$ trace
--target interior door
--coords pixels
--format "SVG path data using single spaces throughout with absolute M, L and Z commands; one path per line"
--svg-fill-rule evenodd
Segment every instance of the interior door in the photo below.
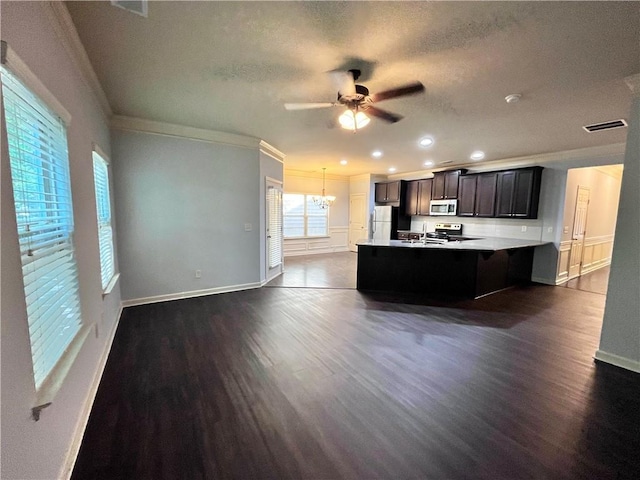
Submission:
M 367 219 L 367 208 L 365 194 L 350 194 L 349 213 L 349 247 L 350 251 L 357 251 L 356 243 L 358 240 L 368 238 Z
M 582 262 L 584 239 L 586 231 L 586 224 L 590 193 L 589 187 L 578 186 L 576 205 L 574 215 L 574 221 L 572 235 L 572 242 L 570 256 L 569 272 L 568 279 L 580 276 Z

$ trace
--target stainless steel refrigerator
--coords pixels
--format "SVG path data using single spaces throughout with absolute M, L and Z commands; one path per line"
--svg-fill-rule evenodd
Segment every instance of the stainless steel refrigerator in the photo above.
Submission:
M 372 220 L 372 236 L 373 240 L 390 240 L 392 237 L 392 230 L 393 208 L 392 206 L 375 206 L 374 208 Z

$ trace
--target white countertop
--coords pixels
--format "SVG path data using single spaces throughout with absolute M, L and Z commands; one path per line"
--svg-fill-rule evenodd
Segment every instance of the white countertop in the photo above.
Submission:
M 508 238 L 488 237 L 474 240 L 458 241 L 452 241 L 444 243 L 423 243 L 419 239 L 412 242 L 403 240 L 388 240 L 384 241 L 378 240 L 366 239 L 358 241 L 356 245 L 371 246 L 409 248 L 421 248 L 451 250 L 500 251 L 515 248 L 534 247 L 544 245 L 550 243 L 536 240 L 532 240 Z

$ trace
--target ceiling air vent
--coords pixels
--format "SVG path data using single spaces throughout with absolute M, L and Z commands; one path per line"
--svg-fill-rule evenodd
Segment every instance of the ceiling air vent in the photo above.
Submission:
M 134 0 L 130 1 L 122 0 L 111 0 L 111 4 L 115 6 L 126 10 L 144 17 L 147 17 L 148 8 L 148 4 L 147 0 Z
M 581 127 L 588 132 L 593 132 L 623 127 L 627 126 L 626 120 L 621 119 L 616 120 L 594 124 L 588 125 Z

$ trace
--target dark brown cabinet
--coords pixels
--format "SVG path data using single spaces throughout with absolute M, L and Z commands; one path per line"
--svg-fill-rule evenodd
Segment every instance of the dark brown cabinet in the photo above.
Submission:
M 494 217 L 495 213 L 496 190 L 497 184 L 497 173 L 491 172 L 482 174 L 466 175 L 461 176 L 459 180 L 458 203 L 458 216 Z
M 458 195 L 458 182 L 460 175 L 465 172 L 462 170 L 451 170 L 453 171 L 436 172 L 434 175 L 432 189 L 432 199 L 456 199 Z
M 429 215 L 429 206 L 431 198 L 432 183 L 432 179 L 425 179 L 407 182 L 405 207 L 405 214 L 410 216 L 417 215 Z
M 542 167 L 527 168 L 497 172 L 497 178 L 496 217 L 509 218 L 525 218 L 530 219 L 537 218 L 541 178 Z
M 395 182 L 377 183 L 375 185 L 375 203 L 399 203 L 403 192 L 403 188 L 405 181 L 393 181 Z

